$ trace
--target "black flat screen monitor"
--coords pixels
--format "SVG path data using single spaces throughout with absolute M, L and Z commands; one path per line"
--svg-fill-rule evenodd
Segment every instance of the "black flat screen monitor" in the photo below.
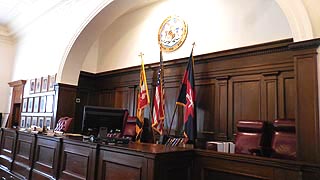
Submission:
M 100 127 L 107 127 L 109 131 L 118 129 L 122 131 L 125 122 L 128 116 L 128 111 L 127 109 L 115 108 L 96 106 L 84 106 L 83 118 L 82 125 L 82 131 L 84 134 L 97 135 Z

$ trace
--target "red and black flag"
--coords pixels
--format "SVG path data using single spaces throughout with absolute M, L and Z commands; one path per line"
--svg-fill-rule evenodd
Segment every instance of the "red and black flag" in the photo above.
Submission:
M 185 143 L 193 143 L 197 135 L 196 128 L 196 106 L 195 108 L 196 102 L 195 90 L 194 75 L 194 64 L 193 53 L 193 49 L 192 49 L 188 62 L 187 68 L 185 71 L 183 78 L 182 84 L 178 98 L 176 104 L 184 106 L 185 111 L 184 112 L 184 135 L 186 139 Z

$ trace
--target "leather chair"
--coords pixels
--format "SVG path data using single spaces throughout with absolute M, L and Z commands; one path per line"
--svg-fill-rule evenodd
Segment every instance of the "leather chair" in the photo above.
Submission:
M 273 135 L 271 147 L 272 148 L 271 157 L 285 159 L 292 159 L 292 160 L 296 159 L 296 139 L 295 120 L 293 119 L 278 119 L 273 122 Z
M 237 128 L 238 132 L 236 133 L 235 144 L 235 153 L 242 154 L 261 155 L 262 153 L 262 145 L 263 135 L 265 128 L 265 122 L 258 120 L 239 120 L 237 123 Z
M 74 118 L 66 117 L 61 117 L 58 121 L 55 129 L 54 130 L 54 131 L 58 131 L 67 132 L 68 131 L 70 126 L 73 119 Z
M 137 117 L 129 116 L 126 121 L 124 127 L 122 136 L 125 138 L 129 138 L 133 141 L 135 140 L 136 134 L 136 125 Z

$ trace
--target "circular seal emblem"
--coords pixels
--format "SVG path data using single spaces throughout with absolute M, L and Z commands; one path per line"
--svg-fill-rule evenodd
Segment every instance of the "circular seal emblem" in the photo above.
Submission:
M 187 29 L 187 25 L 184 20 L 177 16 L 169 16 L 164 20 L 159 29 L 158 36 L 158 42 L 164 51 L 174 51 L 178 49 L 184 42 L 186 38 L 188 32 Z

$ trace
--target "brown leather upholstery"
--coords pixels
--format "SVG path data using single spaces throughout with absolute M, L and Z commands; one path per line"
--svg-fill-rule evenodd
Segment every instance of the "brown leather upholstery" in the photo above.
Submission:
M 238 131 L 236 135 L 235 144 L 235 153 L 244 154 L 260 154 L 261 152 L 261 145 L 263 134 L 265 128 L 265 124 L 263 121 L 257 120 L 239 120 L 237 124 L 237 129 Z
M 56 128 L 55 127 L 54 131 L 61 131 L 66 132 L 68 131 L 70 126 L 73 119 L 74 118 L 66 117 L 61 117 L 57 123 Z
M 295 121 L 292 119 L 278 119 L 273 122 L 274 131 L 272 141 L 272 152 L 271 156 L 276 158 L 289 159 L 296 159 L 296 140 L 295 125 Z
M 129 116 L 126 121 L 126 122 L 124 126 L 123 135 L 122 133 L 123 137 L 128 137 L 132 139 L 130 140 L 134 140 L 136 136 L 136 123 L 137 117 L 135 117 Z

